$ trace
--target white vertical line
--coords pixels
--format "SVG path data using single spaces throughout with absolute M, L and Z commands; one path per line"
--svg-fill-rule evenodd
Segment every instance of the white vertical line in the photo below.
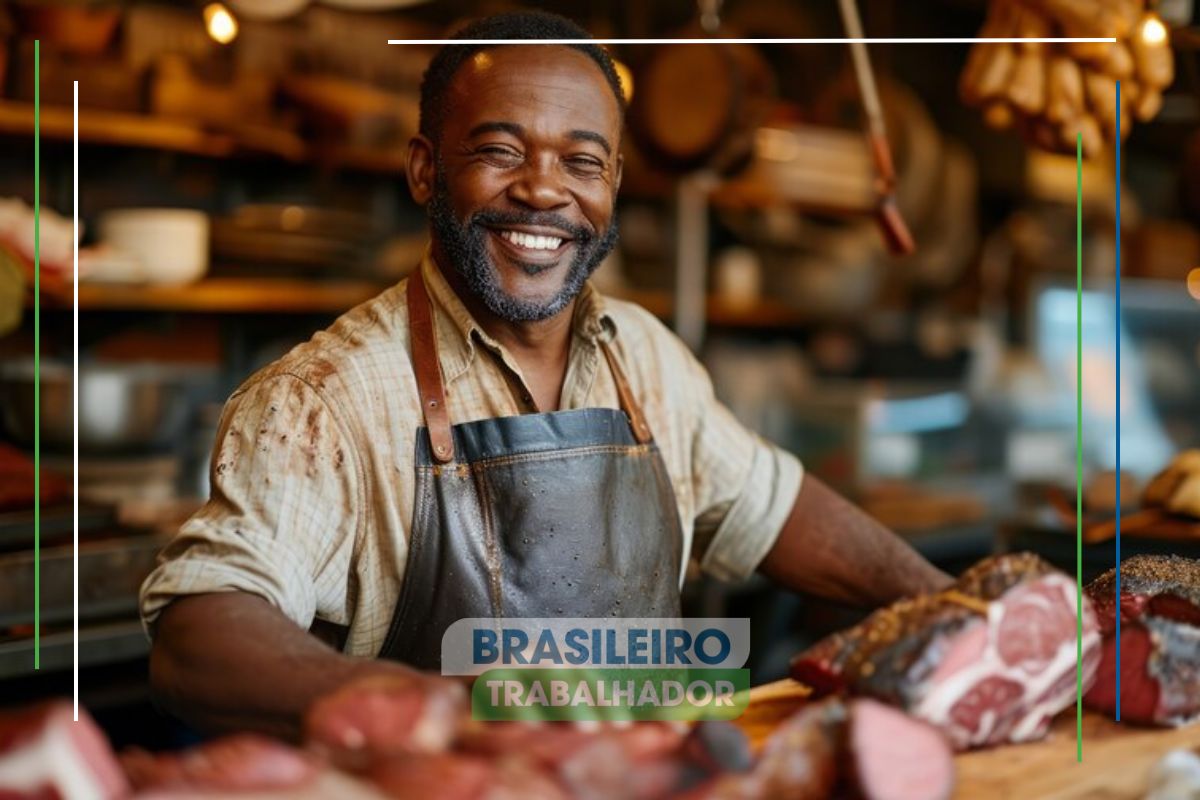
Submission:
M 73 395 L 73 686 L 74 720 L 79 721 L 79 465 L 79 260 L 79 130 L 78 81 L 73 81 L 73 379 L 72 383 Z

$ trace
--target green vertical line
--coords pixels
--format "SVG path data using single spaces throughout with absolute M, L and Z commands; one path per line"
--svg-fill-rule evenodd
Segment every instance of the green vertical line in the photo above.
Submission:
M 1076 515 L 1077 641 L 1076 681 L 1077 685 L 1076 710 L 1077 745 L 1077 762 L 1082 762 L 1082 498 L 1083 494 L 1082 477 L 1082 190 L 1082 153 L 1081 134 L 1077 134 L 1076 275 L 1077 280 L 1076 307 L 1076 474 L 1077 491 Z
M 40 512 L 41 508 L 40 489 L 40 40 L 35 40 L 34 126 L 35 185 L 34 190 L 34 351 L 35 374 L 34 397 L 34 476 L 35 498 L 34 521 L 34 589 L 35 593 L 34 620 L 34 670 L 40 670 Z

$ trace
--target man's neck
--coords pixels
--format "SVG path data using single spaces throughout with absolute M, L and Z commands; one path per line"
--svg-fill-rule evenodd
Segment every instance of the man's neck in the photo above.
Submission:
M 546 320 L 523 322 L 510 321 L 495 314 L 469 289 L 464 278 L 435 249 L 434 262 L 444 278 L 482 329 L 509 352 L 521 367 L 539 408 L 545 410 L 556 409 L 567 367 L 576 297 L 558 314 Z

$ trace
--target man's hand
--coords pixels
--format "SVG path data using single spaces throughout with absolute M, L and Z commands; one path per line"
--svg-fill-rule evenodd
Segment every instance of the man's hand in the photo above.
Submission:
M 462 698 L 462 687 L 436 676 L 423 674 L 395 663 L 351 658 L 329 647 L 295 624 L 265 600 L 250 594 L 237 591 L 186 597 L 173 602 L 160 616 L 150 660 L 150 678 L 155 698 L 161 705 L 204 731 L 258 731 L 294 741 L 300 740 L 304 718 L 316 701 L 360 680 L 391 680 L 406 686 Z M 433 703 L 429 709 L 453 706 L 454 700 Z M 419 714 L 414 720 L 422 731 Z
M 901 597 L 939 590 L 953 584 L 953 579 L 933 566 L 901 539 L 865 513 L 838 495 L 813 475 L 808 474 L 777 540 L 759 568 L 766 576 L 789 588 L 861 606 L 876 606 L 889 603 Z

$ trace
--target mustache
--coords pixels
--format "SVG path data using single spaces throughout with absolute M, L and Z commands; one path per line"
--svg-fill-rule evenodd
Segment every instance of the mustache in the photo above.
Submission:
M 473 214 L 469 221 L 472 226 L 493 227 L 501 227 L 523 225 L 555 228 L 566 232 L 571 238 L 580 243 L 586 243 L 596 238 L 597 234 L 594 228 L 574 223 L 559 214 L 552 212 L 515 211 L 505 212 L 484 210 Z

